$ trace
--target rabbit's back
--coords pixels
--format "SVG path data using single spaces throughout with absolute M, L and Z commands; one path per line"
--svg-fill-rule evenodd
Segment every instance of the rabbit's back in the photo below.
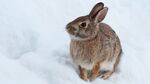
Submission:
M 112 62 L 112 64 L 118 65 L 117 64 L 120 58 L 120 56 L 122 52 L 120 41 L 119 37 L 117 35 L 113 29 L 108 25 L 104 23 L 101 23 L 100 26 L 100 30 L 101 34 L 100 32 L 101 37 L 99 37 L 103 40 L 102 43 L 102 49 L 100 50 L 102 50 L 100 55 L 106 58 L 102 61 L 105 62 L 109 62 L 107 63 Z M 101 59 L 99 55 L 97 58 L 100 59 Z

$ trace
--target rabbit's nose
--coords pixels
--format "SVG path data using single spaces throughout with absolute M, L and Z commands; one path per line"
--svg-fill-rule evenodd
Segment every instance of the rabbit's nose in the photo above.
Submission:
M 67 30 L 76 31 L 76 28 L 74 26 L 68 25 L 67 28 Z
M 68 27 L 67 30 L 70 34 L 75 35 L 75 34 L 77 31 L 77 29 L 73 27 Z

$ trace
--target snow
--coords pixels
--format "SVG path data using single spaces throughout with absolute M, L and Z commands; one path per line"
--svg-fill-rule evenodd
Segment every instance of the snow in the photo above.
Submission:
M 150 9 L 149 0 L 113 0 L 115 1 L 107 0 L 100 0 L 103 2 L 109 7 L 109 11 L 104 21 L 106 23 L 110 25 L 117 33 L 121 40 L 122 45 L 124 54 L 122 55 L 120 64 L 117 71 L 107 80 L 103 80 L 99 78 L 92 82 L 86 82 L 81 79 L 78 74 L 79 72 L 77 68 L 73 63 L 69 55 L 69 43 L 70 39 L 65 29 L 65 25 L 70 21 L 80 16 L 88 14 L 91 9 L 99 0 L 52 0 L 0 0 L 0 84 L 143 84 L 150 84 L 150 65 L 149 67 L 150 59 L 149 55 L 150 39 L 150 31 L 149 27 L 150 19 Z

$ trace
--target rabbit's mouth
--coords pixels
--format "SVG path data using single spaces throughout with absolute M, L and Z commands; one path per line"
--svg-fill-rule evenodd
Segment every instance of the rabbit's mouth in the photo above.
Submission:
M 77 33 L 76 32 L 75 37 L 83 38 L 87 38 L 86 37 L 84 34 Z

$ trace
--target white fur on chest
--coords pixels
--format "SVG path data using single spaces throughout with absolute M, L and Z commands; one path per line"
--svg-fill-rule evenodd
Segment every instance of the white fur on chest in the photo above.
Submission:
M 112 71 L 114 68 L 114 63 L 112 62 L 104 62 L 100 64 L 100 70 L 107 70 L 105 71 L 109 70 Z M 77 64 L 83 68 L 87 69 L 88 70 L 92 70 L 93 66 L 94 68 L 94 63 L 86 63 L 82 62 Z
M 93 63 L 82 63 L 79 65 L 83 68 L 84 68 L 88 70 L 92 70 L 92 69 L 94 65 Z
M 81 66 L 83 68 L 88 69 L 86 70 L 91 70 L 93 68 L 94 64 L 94 63 L 91 62 L 90 59 L 86 59 L 77 55 L 77 53 L 74 53 L 74 56 L 71 57 L 73 57 L 73 61 L 74 61 L 76 65 Z

